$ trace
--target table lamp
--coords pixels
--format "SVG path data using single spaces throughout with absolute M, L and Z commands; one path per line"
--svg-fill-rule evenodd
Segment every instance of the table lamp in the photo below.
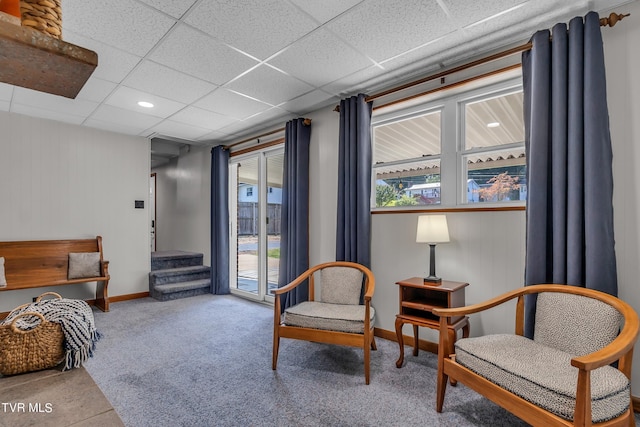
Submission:
M 416 243 L 428 243 L 430 247 L 430 265 L 429 276 L 424 278 L 424 284 L 439 285 L 442 279 L 436 276 L 435 263 L 435 247 L 437 243 L 450 242 L 446 218 L 446 215 L 425 215 L 418 217 L 418 221 L 416 239 Z

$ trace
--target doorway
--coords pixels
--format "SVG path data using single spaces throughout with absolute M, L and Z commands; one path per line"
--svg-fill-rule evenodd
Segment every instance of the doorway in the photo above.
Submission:
M 248 298 L 263 301 L 274 301 L 269 291 L 276 288 L 278 283 L 279 268 L 283 165 L 284 156 L 283 148 L 274 150 L 254 152 L 231 160 L 229 168 L 230 178 L 231 235 L 230 248 L 230 286 L 232 292 Z

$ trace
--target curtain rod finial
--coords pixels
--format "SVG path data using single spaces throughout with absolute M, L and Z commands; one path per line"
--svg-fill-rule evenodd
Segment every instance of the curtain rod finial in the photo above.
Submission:
M 335 112 L 340 112 L 340 105 L 336 105 L 336 107 L 332 110 Z
M 617 24 L 616 23 L 620 21 L 624 18 L 630 16 L 630 14 L 629 13 L 625 14 L 617 14 L 612 12 L 609 16 L 604 18 L 600 18 L 600 25 L 603 26 L 608 26 L 613 27 Z
M 309 126 L 311 124 L 312 120 L 313 119 L 305 118 L 303 121 L 303 123 L 305 126 Z

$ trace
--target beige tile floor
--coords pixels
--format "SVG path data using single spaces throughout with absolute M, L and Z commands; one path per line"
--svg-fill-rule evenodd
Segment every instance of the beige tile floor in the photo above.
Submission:
M 73 426 L 84 427 L 94 426 L 109 427 L 124 427 L 123 423 L 107 399 L 84 368 L 79 368 L 64 372 L 58 368 L 6 377 L 0 377 L 0 427 L 46 426 L 57 427 Z

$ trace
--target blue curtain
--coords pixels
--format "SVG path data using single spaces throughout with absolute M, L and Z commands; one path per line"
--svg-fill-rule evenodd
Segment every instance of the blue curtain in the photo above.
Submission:
M 607 103 L 603 46 L 598 15 L 592 11 L 584 17 L 576 17 L 570 21 L 568 32 L 566 24 L 558 24 L 550 31 L 538 31 L 532 38 L 533 48 L 522 57 L 524 94 L 525 141 L 528 177 L 525 285 L 544 283 L 558 283 L 590 288 L 617 295 L 617 277 L 614 241 L 612 196 L 613 192 L 612 159 Z M 535 297 L 525 301 L 525 334 L 532 337 L 535 309 Z
M 340 105 L 338 200 L 336 245 L 336 260 L 357 262 L 370 268 L 370 230 L 371 226 L 370 211 L 371 174 L 372 166 L 371 123 L 372 103 L 365 100 L 364 94 L 341 100 Z
M 311 128 L 310 122 L 304 119 L 298 119 L 287 122 L 285 130 L 284 169 L 282 193 L 281 232 L 279 277 L 278 286 L 282 287 L 292 281 L 309 268 L 309 151 Z M 308 284 L 303 284 L 285 295 L 281 305 L 282 310 L 308 299 Z
M 211 290 L 213 294 L 226 294 L 230 293 L 229 279 L 229 207 L 228 174 L 229 151 L 220 145 L 212 148 L 211 169 L 211 281 L 212 286 Z

